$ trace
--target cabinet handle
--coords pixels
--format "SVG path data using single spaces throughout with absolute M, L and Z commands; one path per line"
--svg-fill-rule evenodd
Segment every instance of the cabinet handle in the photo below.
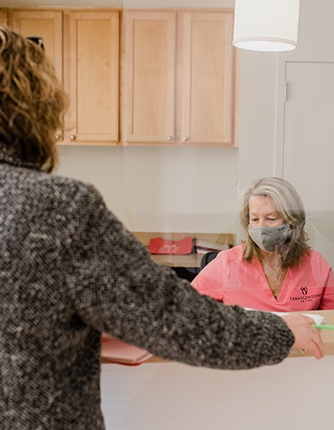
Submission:
M 60 135 L 62 134 L 57 133 L 55 136 L 56 139 L 59 140 L 60 140 L 62 136 Z
M 183 138 L 183 142 L 187 142 L 189 139 L 189 137 L 187 136 Z
M 70 138 L 71 142 L 72 141 L 76 140 L 76 135 L 71 135 Z
M 172 136 L 168 136 L 167 139 L 169 141 L 173 141 L 173 137 Z

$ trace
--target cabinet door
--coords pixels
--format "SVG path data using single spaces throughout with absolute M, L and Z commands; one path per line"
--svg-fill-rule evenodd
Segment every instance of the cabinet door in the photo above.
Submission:
M 0 9 L 0 25 L 5 26 L 8 24 L 8 20 L 7 11 L 3 9 Z
M 42 37 L 46 53 L 52 60 L 56 69 L 59 78 L 62 82 L 62 72 L 63 68 L 62 61 L 62 48 L 63 40 L 62 36 L 63 32 L 62 21 L 62 11 L 33 10 L 15 10 L 10 12 L 14 30 L 27 37 L 31 36 Z
M 70 142 L 80 144 L 117 144 L 119 140 L 119 11 L 71 11 L 66 17 L 65 47 L 66 59 L 65 71 L 70 79 L 65 83 L 68 87 L 71 101 L 71 109 L 68 124 L 68 138 Z
M 63 83 L 63 16 L 61 11 L 33 10 L 15 10 L 9 12 L 10 20 L 12 23 L 14 30 L 26 37 L 33 36 L 38 37 L 42 37 L 46 53 L 53 62 L 57 73 L 58 79 Z M 63 131 L 59 130 L 56 134 L 57 142 L 63 142 Z
M 181 89 L 179 93 L 182 98 L 179 102 L 181 112 L 179 116 L 181 122 L 180 129 L 180 139 L 186 144 L 217 144 L 227 146 L 234 146 L 235 96 L 235 50 L 232 45 L 233 21 L 233 11 L 219 12 L 182 12 L 180 23 L 182 40 L 179 61 L 182 65 L 181 73 Z
M 334 201 L 333 197 L 334 181 L 333 169 L 334 151 L 333 139 L 334 131 L 333 113 L 334 109 L 334 61 L 302 61 L 286 61 L 284 65 L 287 93 L 284 104 L 282 155 L 282 176 L 295 186 L 302 198 L 307 215 L 306 229 L 309 235 L 311 247 L 321 253 L 330 265 L 334 268 Z
M 306 211 L 322 213 L 334 213 L 334 200 L 329 196 L 333 196 L 334 182 L 333 170 L 334 150 L 333 140 L 334 132 L 333 114 L 334 110 L 334 62 L 319 62 L 287 61 L 284 66 L 287 89 L 287 96 L 284 105 L 284 140 L 282 144 L 283 155 L 282 164 L 282 176 L 295 185 L 303 200 Z M 333 232 L 333 244 L 334 242 L 334 230 Z
M 129 11 L 124 14 L 125 53 L 124 64 L 125 96 L 124 117 L 124 143 L 173 143 L 175 139 L 175 87 L 176 35 L 176 16 L 175 12 L 135 11 Z

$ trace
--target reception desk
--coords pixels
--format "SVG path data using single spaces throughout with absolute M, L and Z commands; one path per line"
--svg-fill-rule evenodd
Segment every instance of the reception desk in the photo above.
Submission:
M 324 345 L 325 355 L 334 355 L 334 330 L 321 329 L 321 334 Z M 325 318 L 324 325 L 332 325 L 334 328 L 334 310 L 329 310 L 327 311 L 318 311 L 296 312 L 301 314 L 305 313 L 310 314 L 320 315 Z M 103 354 L 104 350 L 102 346 L 102 363 L 111 363 L 109 364 L 119 363 L 119 357 L 114 359 L 110 358 L 111 357 Z M 140 363 L 145 354 L 138 351 L 137 352 L 138 348 L 133 348 L 132 359 L 134 364 L 137 356 L 138 358 L 138 363 Z M 289 354 L 289 358 L 293 358 L 310 356 L 310 353 L 307 352 L 303 353 L 297 351 L 293 351 Z M 167 361 L 154 356 L 152 356 L 146 360 L 145 363 L 152 363 L 165 362 Z M 131 356 L 131 352 L 132 347 L 129 346 L 129 356 Z M 127 361 L 130 363 L 130 360 Z
M 322 335 L 325 345 L 326 355 L 321 361 L 307 355 L 293 354 L 280 364 L 255 369 L 234 371 L 197 368 L 178 363 L 168 362 L 148 362 L 139 366 L 126 366 L 103 363 L 102 368 L 101 388 L 102 392 L 102 407 L 105 417 L 107 430 L 251 430 L 334 430 L 334 331 L 322 330 Z M 327 324 L 334 324 L 334 311 L 316 311 L 325 316 Z

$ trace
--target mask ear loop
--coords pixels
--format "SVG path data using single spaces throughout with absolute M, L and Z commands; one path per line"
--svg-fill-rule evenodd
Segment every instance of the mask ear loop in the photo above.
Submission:
M 43 40 L 43 38 L 42 37 L 38 37 L 30 36 L 32 37 L 27 37 L 27 39 L 33 42 L 39 46 L 40 46 L 43 51 L 45 51 Z

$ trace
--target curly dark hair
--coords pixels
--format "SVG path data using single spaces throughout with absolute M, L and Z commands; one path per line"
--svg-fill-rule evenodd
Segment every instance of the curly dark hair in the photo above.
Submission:
M 68 100 L 61 83 L 58 79 L 53 65 L 41 47 L 35 43 L 5 27 L 0 26 L 0 143 L 5 146 L 10 154 L 30 163 L 44 171 L 51 172 L 58 162 L 55 136 L 56 130 L 63 128 L 63 117 L 68 105 Z

